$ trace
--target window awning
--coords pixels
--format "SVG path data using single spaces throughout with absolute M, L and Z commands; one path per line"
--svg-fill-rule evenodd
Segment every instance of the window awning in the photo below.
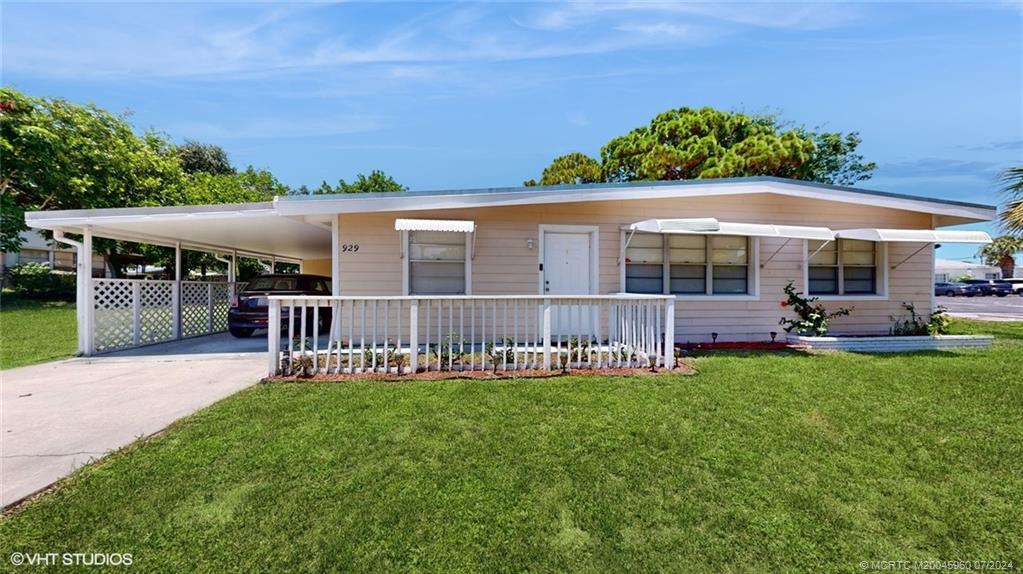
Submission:
M 982 244 L 991 243 L 992 239 L 988 233 L 981 231 L 947 230 L 895 229 L 862 228 L 860 229 L 836 230 L 836 237 L 844 239 L 851 239 L 881 242 L 910 242 L 933 243 L 973 243 Z
M 395 231 L 440 231 L 470 233 L 474 232 L 475 228 L 475 222 L 471 220 L 444 220 L 422 219 L 395 219 Z
M 708 234 L 787 238 L 792 239 L 805 239 L 829 241 L 834 239 L 834 233 L 831 229 L 823 227 L 746 223 L 722 222 L 712 218 L 694 218 L 692 219 L 650 219 L 637 222 L 624 227 L 624 230 L 649 233 L 680 234 Z

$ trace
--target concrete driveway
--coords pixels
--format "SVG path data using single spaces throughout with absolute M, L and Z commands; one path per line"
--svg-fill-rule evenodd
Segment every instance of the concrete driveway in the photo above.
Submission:
M 936 297 L 937 304 L 946 307 L 952 316 L 973 319 L 997 321 L 1023 321 L 1023 297 L 1011 295 L 1004 297 L 989 296 L 985 297 L 952 297 L 942 296 Z
M 91 358 L 78 358 L 3 371 L 0 413 L 0 502 L 5 507 L 48 486 L 83 465 L 140 438 L 159 432 L 173 422 L 255 383 L 266 374 L 266 338 L 236 340 L 225 334 L 157 345 Z

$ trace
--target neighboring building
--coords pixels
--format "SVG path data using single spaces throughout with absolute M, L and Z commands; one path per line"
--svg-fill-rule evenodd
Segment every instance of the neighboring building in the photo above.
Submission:
M 674 337 L 674 341 L 767 341 L 780 332 L 779 318 L 791 312 L 780 305 L 789 281 L 799 290 L 819 297 L 828 308 L 854 307 L 852 314 L 831 321 L 835 334 L 886 334 L 907 303 L 926 317 L 934 307 L 935 243 L 988 243 L 991 238 L 984 232 L 935 229 L 993 220 L 997 210 L 991 206 L 768 177 L 753 178 L 367 194 L 280 197 L 271 202 L 225 205 L 111 209 L 28 213 L 28 223 L 34 227 L 164 245 L 223 254 L 302 263 L 303 271 L 332 277 L 332 296 L 358 296 L 374 309 L 395 309 L 394 297 L 467 296 L 475 301 L 599 295 L 628 302 L 638 294 L 659 294 L 658 302 L 670 298 L 674 308 L 670 329 L 662 325 L 652 336 Z M 459 314 L 442 302 L 425 312 L 419 328 L 447 334 L 461 330 Z M 487 318 L 487 333 L 460 333 L 465 339 L 520 331 L 514 308 Z M 581 330 L 589 330 L 585 299 L 552 312 Z M 186 302 L 188 290 L 197 290 L 197 300 L 213 302 L 220 295 L 176 281 L 177 297 Z M 369 321 L 364 314 L 344 321 Z M 170 300 L 171 288 L 159 296 Z
M 21 250 L 17 252 L 4 252 L 0 258 L 0 274 L 5 273 L 8 268 L 22 263 L 33 262 L 46 264 L 53 270 L 57 271 L 74 272 L 77 260 L 75 250 L 69 247 L 49 242 L 37 231 L 30 230 L 20 233 L 24 240 Z M 103 255 L 93 255 L 93 277 L 104 277 L 106 270 Z
M 953 282 L 962 277 L 969 277 L 975 279 L 1002 279 L 1002 274 L 1001 269 L 996 266 L 991 266 L 978 263 L 944 259 L 938 258 L 935 263 L 935 271 L 934 282 Z

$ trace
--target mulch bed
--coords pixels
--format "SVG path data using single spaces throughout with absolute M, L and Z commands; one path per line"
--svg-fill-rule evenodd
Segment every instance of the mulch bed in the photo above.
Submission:
M 274 377 L 263 380 L 267 383 L 284 382 L 310 382 L 383 381 L 398 382 L 422 380 L 490 380 L 513 379 L 549 379 L 568 376 L 579 377 L 597 377 L 618 376 L 622 377 L 653 376 L 666 374 L 685 375 L 696 375 L 696 369 L 688 363 L 682 362 L 675 369 L 625 368 L 575 369 L 566 372 L 537 369 L 500 371 L 438 371 L 420 372 L 414 375 L 408 374 L 382 373 L 330 374 L 321 374 L 303 377 L 295 375 Z

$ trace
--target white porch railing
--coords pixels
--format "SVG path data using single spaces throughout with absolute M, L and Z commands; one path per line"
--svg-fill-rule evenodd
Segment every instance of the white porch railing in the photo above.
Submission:
M 497 371 L 674 366 L 674 297 L 624 294 L 581 296 L 426 296 L 398 297 L 270 296 L 269 301 L 268 368 L 270 376 L 295 374 L 412 373 L 423 371 Z M 282 344 L 281 331 L 287 333 L 287 341 Z
M 91 324 L 86 326 L 89 330 L 95 352 L 113 351 L 184 338 L 226 332 L 229 304 L 238 283 L 216 282 L 94 278 L 91 286 L 93 313 Z

